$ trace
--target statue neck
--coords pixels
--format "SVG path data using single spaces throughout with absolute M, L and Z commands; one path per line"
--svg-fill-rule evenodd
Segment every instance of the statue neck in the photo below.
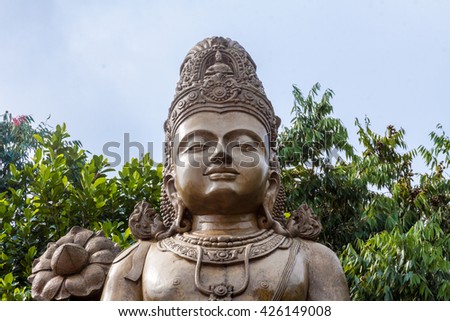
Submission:
M 220 214 L 193 215 L 191 233 L 200 236 L 211 236 L 220 235 L 239 236 L 254 233 L 260 230 L 258 226 L 257 215 L 253 213 L 247 214 L 232 215 Z

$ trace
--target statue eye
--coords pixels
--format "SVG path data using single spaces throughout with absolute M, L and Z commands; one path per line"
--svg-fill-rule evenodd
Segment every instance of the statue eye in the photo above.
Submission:
M 196 142 L 196 143 L 189 144 L 185 150 L 185 152 L 192 153 L 200 152 L 206 149 L 207 149 L 207 145 L 203 143 Z
M 239 144 L 239 145 L 241 152 L 248 152 L 257 151 L 258 147 L 258 143 L 256 142 L 247 142 Z

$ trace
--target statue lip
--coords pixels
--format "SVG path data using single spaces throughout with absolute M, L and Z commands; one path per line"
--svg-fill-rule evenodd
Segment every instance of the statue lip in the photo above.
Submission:
M 231 180 L 235 179 L 238 174 L 239 176 L 239 172 L 235 169 L 231 167 L 219 166 L 217 167 L 211 167 L 207 168 L 204 174 L 204 176 L 209 176 L 210 178 L 211 179 L 216 180 L 220 180 L 222 179 L 227 180 Z
M 239 174 L 231 173 L 215 173 L 207 175 L 211 180 L 234 180 L 237 176 Z

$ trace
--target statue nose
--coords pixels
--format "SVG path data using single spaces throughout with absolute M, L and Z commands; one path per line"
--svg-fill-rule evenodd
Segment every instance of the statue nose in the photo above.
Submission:
M 228 165 L 232 163 L 232 157 L 230 153 L 224 148 L 223 144 L 218 143 L 215 147 L 215 148 L 214 152 L 210 158 L 210 163 L 217 165 Z

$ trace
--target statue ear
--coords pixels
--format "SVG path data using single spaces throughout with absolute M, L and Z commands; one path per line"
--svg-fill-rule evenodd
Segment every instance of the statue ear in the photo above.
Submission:
M 180 209 L 185 206 L 181 206 L 182 201 L 178 194 L 176 190 L 175 181 L 175 177 L 171 174 L 167 174 L 164 178 L 163 185 L 164 183 L 164 188 L 169 199 L 173 207 L 174 207 L 177 219 L 176 218 L 177 223 L 180 216 Z
M 175 206 L 174 202 L 177 197 L 175 183 L 175 179 L 173 175 L 171 174 L 166 174 L 164 178 L 163 184 L 170 201 L 174 206 L 175 208 Z
M 266 195 L 263 202 L 263 210 L 264 216 L 260 217 L 258 221 L 261 228 L 266 228 L 266 229 L 274 227 L 276 229 L 276 223 L 272 216 L 272 213 L 277 196 L 278 192 L 280 188 L 280 180 L 279 175 L 276 171 L 272 171 L 269 176 L 268 180 L 268 184 L 267 188 Z
M 264 206 L 266 213 L 270 215 L 272 213 L 274 206 L 280 187 L 280 177 L 277 171 L 272 171 L 269 176 L 268 182 L 268 186 L 265 199 L 264 200 Z

